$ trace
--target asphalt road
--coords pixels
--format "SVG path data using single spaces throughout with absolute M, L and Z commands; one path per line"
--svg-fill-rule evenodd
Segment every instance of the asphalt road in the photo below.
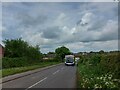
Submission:
M 2 88 L 25 88 L 23 89 L 28 90 L 32 88 L 76 88 L 76 66 L 66 66 L 63 64 L 59 65 L 58 65 L 48 69 L 42 70 L 39 72 L 23 77 L 7 82 L 6 82 L 2 84 Z

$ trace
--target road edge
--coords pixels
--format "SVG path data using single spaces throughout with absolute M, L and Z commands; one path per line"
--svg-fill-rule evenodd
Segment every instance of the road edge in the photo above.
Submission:
M 40 72 L 40 71 L 48 69 L 62 64 L 64 63 L 60 63 L 58 64 L 52 65 L 41 68 L 40 68 L 33 70 L 28 71 L 17 74 L 7 76 L 3 78 L 2 77 L 2 82 L 0 84 L 8 82 L 14 80 L 27 76 L 31 75 L 32 74 Z

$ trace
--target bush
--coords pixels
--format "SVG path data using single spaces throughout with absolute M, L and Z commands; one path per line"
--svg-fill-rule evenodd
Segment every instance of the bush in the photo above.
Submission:
M 39 60 L 35 61 L 37 60 L 28 60 L 28 59 L 24 57 L 18 58 L 10 58 L 4 57 L 2 60 L 2 67 L 3 69 L 6 68 L 21 67 L 30 65 L 34 64 L 39 63 L 41 62 Z
M 114 73 L 114 77 L 117 78 L 119 78 L 120 80 L 119 74 L 120 76 L 120 62 L 119 57 L 120 57 L 118 53 L 109 53 L 111 54 L 103 55 L 102 55 L 100 64 L 102 67 L 103 68 L 108 72 L 113 72 Z
M 96 54 L 83 55 L 81 58 L 81 59 L 80 63 L 84 64 L 88 66 L 88 65 L 97 66 L 102 70 L 101 73 L 103 71 L 105 73 L 111 72 L 114 73 L 114 77 L 117 78 L 119 78 L 120 72 L 120 52 L 114 52 L 108 53 L 110 52 L 106 53 L 103 53 L 101 54 L 102 53 L 98 54 L 100 53 Z
M 120 76 L 119 78 L 120 72 L 120 53 L 118 52 L 110 52 L 106 53 L 101 53 L 93 54 L 83 55 L 81 58 L 81 60 L 79 64 L 78 63 L 77 76 L 79 80 L 77 80 L 78 85 L 78 89 L 79 87 L 84 88 L 120 88 L 119 86 L 120 82 Z
M 34 60 L 32 59 L 36 60 L 40 60 L 42 57 L 42 55 L 40 51 L 40 48 L 37 44 L 35 47 L 31 45 L 30 45 L 26 42 L 23 40 L 21 39 L 23 38 L 18 38 L 20 39 L 14 39 L 8 40 L 10 39 L 3 41 L 5 45 L 5 57 L 13 58 L 17 58 L 26 57 L 31 60 Z
M 99 64 L 101 60 L 101 56 L 99 55 L 93 55 L 90 59 L 90 64 L 95 65 Z

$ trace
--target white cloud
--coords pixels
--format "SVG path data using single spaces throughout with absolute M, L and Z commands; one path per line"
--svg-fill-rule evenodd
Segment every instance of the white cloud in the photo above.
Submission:
M 65 46 L 69 47 L 71 51 L 76 52 L 81 51 L 79 52 L 88 51 L 96 51 L 103 50 L 107 51 L 112 50 L 118 50 L 118 40 L 113 40 L 109 41 L 104 41 L 90 42 L 84 43 L 82 42 L 72 43 L 65 45 Z
M 67 18 L 65 14 L 63 13 L 60 14 L 57 18 L 53 24 L 54 27 L 54 25 L 59 26 L 59 27 L 61 30 L 60 34 L 59 32 L 60 38 L 59 40 L 54 40 L 46 39 L 42 38 L 40 34 L 32 36 L 31 42 L 33 43 L 33 41 L 37 43 L 39 42 L 40 45 L 51 44 L 51 45 L 58 44 L 64 45 L 65 42 L 66 43 L 68 42 L 67 46 L 66 44 L 65 45 L 68 47 L 72 50 L 75 50 L 76 51 L 82 48 L 85 48 L 87 50 L 95 49 L 96 50 L 104 49 L 108 50 L 110 47 L 110 49 L 113 48 L 114 44 L 111 43 L 116 41 L 109 41 L 107 40 L 117 39 L 117 22 L 112 20 L 108 20 L 106 24 L 100 28 L 101 30 L 98 29 L 94 30 L 89 30 L 89 28 L 96 26 L 97 18 L 98 17 L 93 14 L 89 12 L 85 13 L 81 19 L 80 25 L 76 27 L 76 26 L 72 28 L 70 28 L 66 26 L 64 26 L 66 21 L 66 17 Z M 93 41 L 93 43 L 86 47 L 86 44 L 80 42 L 88 42 L 88 43 L 90 42 Z M 45 51 L 49 49 L 47 48 L 46 48 Z M 100 41 L 99 40 L 104 42 L 97 42 Z M 109 47 L 105 47 L 108 45 L 109 45 Z M 73 42 L 72 44 L 69 42 Z M 86 24 L 85 25 L 85 26 L 82 25 Z M 114 49 L 116 47 L 115 45 Z M 99 18 L 98 21 L 99 23 Z M 98 48 L 93 48 L 96 47 Z M 62 42 L 63 44 L 61 44 Z
M 51 43 L 51 40 L 43 38 L 42 35 L 42 33 L 38 33 L 33 31 L 26 31 L 28 30 L 24 31 L 23 35 L 22 33 L 22 38 L 27 41 L 31 44 L 35 46 L 36 45 L 45 45 Z
M 110 40 L 112 41 L 107 41 L 99 42 L 95 42 L 90 46 L 89 47 L 89 48 L 99 50 L 108 50 L 106 51 L 110 50 L 114 50 L 112 49 L 118 50 L 118 40 Z
M 73 2 L 73 0 L 0 0 L 3 2 Z M 110 0 L 74 0 L 74 2 L 114 2 L 116 1 Z M 117 0 L 116 2 L 118 2 Z
M 9 37 L 13 37 L 20 36 L 31 44 L 34 45 L 39 44 L 42 48 L 41 47 L 42 52 L 46 52 L 52 50 L 52 51 L 59 46 L 64 45 L 65 45 L 71 49 L 72 51 L 76 51 L 76 52 L 80 50 L 84 51 L 85 50 L 97 50 L 102 49 L 102 48 L 107 50 L 109 49 L 116 49 L 116 46 L 113 48 L 113 41 L 115 44 L 115 40 L 117 40 L 117 29 L 118 31 L 117 25 L 118 27 L 117 18 L 115 12 L 117 6 L 113 4 L 109 3 L 79 3 L 68 3 L 70 4 L 62 3 L 36 3 L 29 5 L 26 3 L 22 4 L 22 3 L 17 5 L 16 9 L 13 9 L 15 4 L 10 5 L 4 4 L 8 6 L 3 8 L 4 16 L 5 17 L 3 17 L 5 30 L 3 35 L 5 39 L 9 34 Z M 11 34 L 10 28 L 11 29 L 13 29 L 14 34 Z M 107 48 L 106 45 L 111 45 Z M 9 13 L 11 15 L 8 17 Z M 105 10 L 101 9 L 105 8 Z M 15 23 L 10 23 L 13 22 Z
M 60 26 L 60 27 L 65 25 L 66 21 L 67 21 L 67 17 L 65 13 L 60 13 L 57 18 L 55 18 L 54 22 L 53 20 L 53 25 L 56 26 Z
M 94 16 L 93 13 L 87 13 L 82 17 L 80 25 L 81 24 L 90 23 L 92 23 L 90 22 L 94 20 Z

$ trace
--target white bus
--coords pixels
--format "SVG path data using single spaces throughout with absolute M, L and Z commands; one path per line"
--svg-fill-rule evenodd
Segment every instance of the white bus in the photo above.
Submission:
M 75 64 L 75 62 L 74 57 L 75 59 L 74 55 L 65 55 L 65 65 L 70 65 L 74 66 Z

